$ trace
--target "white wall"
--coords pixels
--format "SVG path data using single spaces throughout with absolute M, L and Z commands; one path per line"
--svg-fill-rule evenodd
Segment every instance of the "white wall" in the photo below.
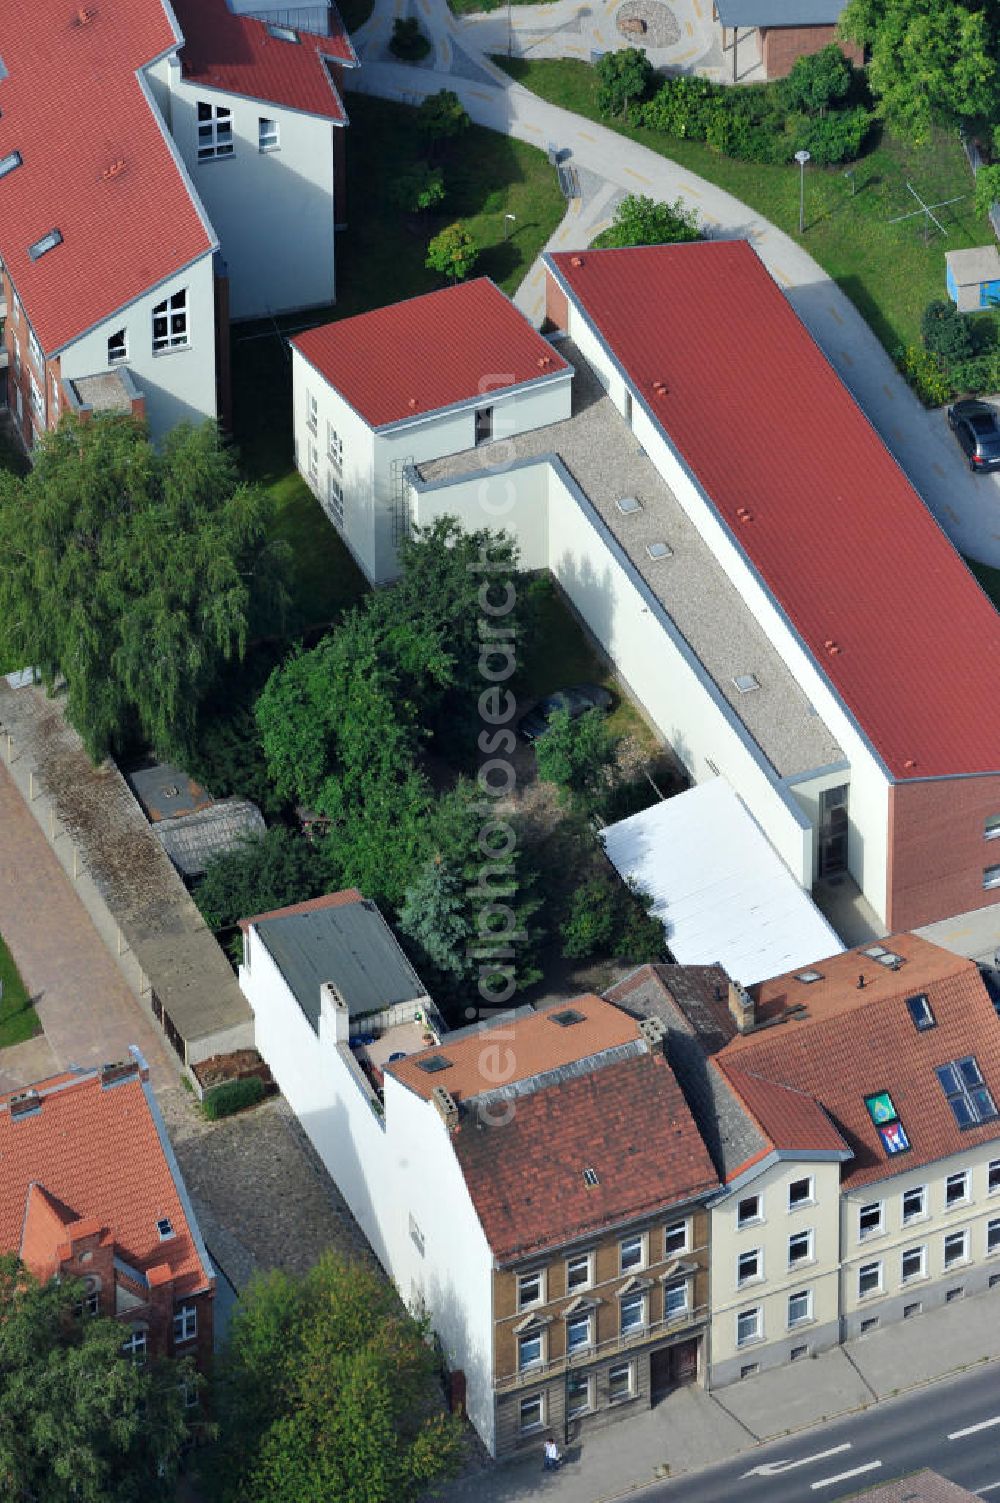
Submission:
M 218 235 L 230 275 L 230 315 L 236 320 L 335 302 L 334 230 L 334 130 L 342 128 L 329 120 L 182 80 L 179 68 L 168 64 L 170 83 L 169 125 L 182 157 Z M 229 157 L 198 162 L 197 102 L 230 108 L 235 152 Z M 279 123 L 279 149 L 260 152 L 258 122 L 262 116 Z
M 331 522 L 341 534 L 363 571 L 370 580 L 374 578 L 374 436 L 372 430 L 329 384 L 315 370 L 296 349 L 292 347 L 294 453 L 297 469 L 322 504 Z M 328 423 L 339 434 L 342 444 L 343 524 L 337 521 L 328 504 L 328 487 L 332 468 L 328 456 Z M 315 433 L 308 427 L 309 395 L 317 397 L 318 421 Z M 310 444 L 316 445 L 318 481 L 314 483 L 309 474 Z
M 154 440 L 184 420 L 196 423 L 217 417 L 214 284 L 211 251 L 207 253 L 180 275 L 174 276 L 111 317 L 61 352 L 61 376 L 70 380 L 109 371 L 107 355 L 109 337 L 124 326 L 128 342 L 128 367 L 133 379 L 146 398 L 146 410 Z M 187 289 L 189 345 L 155 354 L 152 349 L 152 308 L 181 289 Z

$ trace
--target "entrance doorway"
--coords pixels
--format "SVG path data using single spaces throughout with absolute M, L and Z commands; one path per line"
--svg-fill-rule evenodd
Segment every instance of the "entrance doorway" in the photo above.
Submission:
M 848 803 L 849 785 L 845 784 L 823 790 L 820 795 L 820 814 L 818 834 L 818 874 L 820 878 L 826 878 L 846 871 L 848 862 Z
M 651 1398 L 654 1402 L 679 1385 L 695 1382 L 697 1378 L 699 1341 L 696 1337 L 652 1352 L 650 1358 L 650 1372 Z

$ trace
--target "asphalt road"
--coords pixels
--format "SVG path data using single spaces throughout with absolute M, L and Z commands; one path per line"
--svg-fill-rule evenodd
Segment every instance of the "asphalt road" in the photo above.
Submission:
M 644 1503 L 791 1503 L 831 1503 L 927 1466 L 988 1500 L 1000 1500 L 1000 1367 L 992 1364 L 864 1411 L 746 1453 L 735 1460 L 677 1480 L 656 1484 L 629 1496 Z

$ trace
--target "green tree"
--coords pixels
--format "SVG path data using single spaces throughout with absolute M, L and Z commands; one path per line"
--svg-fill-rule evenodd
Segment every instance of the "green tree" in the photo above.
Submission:
M 144 425 L 131 418 L 106 417 L 84 424 L 68 419 L 42 439 L 27 477 L 0 472 L 0 533 L 4 540 L 4 561 L 0 576 L 0 610 L 6 645 L 18 662 L 37 666 L 48 689 L 65 677 L 68 714 L 95 760 L 120 744 L 134 726 L 161 753 L 183 761 L 192 744 L 198 705 L 210 693 L 223 663 L 244 655 L 255 596 L 283 603 L 287 546 L 266 541 L 272 506 L 263 491 L 239 483 L 234 459 L 211 424 L 174 429 L 158 453 L 149 441 Z
M 614 957 L 640 964 L 661 960 L 665 950 L 664 926 L 651 912 L 652 899 L 648 894 L 607 871 L 603 871 L 589 877 L 573 891 L 560 931 L 563 957 L 575 960 L 589 959 L 596 955 Z
M 821 114 L 848 94 L 852 80 L 852 67 L 836 44 L 831 44 L 818 52 L 801 56 L 796 61 L 790 73 L 779 85 L 786 108 L 791 111 L 801 110 L 809 114 Z
M 642 195 L 627 195 L 616 207 L 613 224 L 599 239 L 600 246 L 622 247 L 696 241 L 702 238 L 698 226 L 695 212 L 686 208 L 679 197 L 674 203 L 659 202 Z
M 391 185 L 390 196 L 393 202 L 406 213 L 424 213 L 443 201 L 445 197 L 443 173 L 441 167 L 434 167 L 425 161 L 417 161 L 402 169 Z
M 322 895 L 338 887 L 338 874 L 330 858 L 328 847 L 323 840 L 310 841 L 300 834 L 281 826 L 275 826 L 260 836 L 246 839 L 232 849 L 212 859 L 194 891 L 195 901 L 208 926 L 214 930 L 229 928 L 245 918 Z
M 173 1499 L 179 1458 L 187 1437 L 180 1383 L 197 1381 L 189 1360 L 137 1366 L 122 1355 L 123 1328 L 112 1319 L 82 1317 L 75 1308 L 83 1287 L 75 1281 L 39 1283 L 11 1254 L 0 1256 L 0 1494 L 6 1499 L 35 1503 L 133 1503 Z
M 431 49 L 431 43 L 422 31 L 417 17 L 402 17 L 396 16 L 393 25 L 393 32 L 390 42 L 390 50 L 402 60 L 415 61 L 425 57 Z
M 463 134 L 470 128 L 471 120 L 459 98 L 453 90 L 443 89 L 433 94 L 427 95 L 418 108 L 415 119 L 417 131 L 429 142 L 433 154 L 444 143 Z
M 998 103 L 997 22 L 992 10 L 972 9 L 961 0 L 849 0 L 838 22 L 841 35 L 869 47 L 868 83 L 877 101 L 877 114 L 898 133 L 918 144 L 926 141 L 935 122 L 953 125 L 982 116 L 993 117 Z
M 452 282 L 465 279 L 473 268 L 479 253 L 475 240 L 463 224 L 456 222 L 441 230 L 428 244 L 425 266 L 446 275 Z
M 399 930 L 414 943 L 420 958 L 440 974 L 463 983 L 468 973 L 469 959 L 467 952 L 468 928 L 466 913 L 465 884 L 461 873 L 444 861 L 440 853 L 435 853 L 424 863 L 415 880 L 407 889 L 398 922 Z
M 973 352 L 973 341 L 968 322 L 957 310 L 954 304 L 947 300 L 934 300 L 925 307 L 921 320 L 921 331 L 925 348 L 933 353 L 941 356 L 945 362 L 961 361 L 969 358 Z
M 597 105 L 602 114 L 615 116 L 620 114 L 627 121 L 630 100 L 643 98 L 654 72 L 644 49 L 629 47 L 605 53 L 598 61 L 596 70 L 598 77 Z
M 276 1272 L 254 1279 L 241 1298 L 221 1364 L 217 1389 L 222 1440 L 207 1462 L 221 1503 L 408 1503 L 457 1469 L 463 1451 L 462 1423 L 443 1412 L 438 1360 L 425 1323 L 406 1314 L 393 1287 L 367 1263 L 350 1263 L 329 1252 L 301 1279 Z
M 542 778 L 557 785 L 565 800 L 586 815 L 600 813 L 614 785 L 617 753 L 620 739 L 610 731 L 605 712 L 595 708 L 573 720 L 566 709 L 556 711 L 549 719 L 547 730 L 535 743 L 538 772 Z
M 982 166 L 976 175 L 975 184 L 975 210 L 981 217 L 987 217 L 994 203 L 1000 200 L 1000 163 Z

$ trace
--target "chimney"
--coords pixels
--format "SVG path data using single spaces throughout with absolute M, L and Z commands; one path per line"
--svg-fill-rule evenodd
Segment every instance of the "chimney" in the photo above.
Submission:
M 646 1017 L 640 1021 L 638 1027 L 640 1036 L 647 1044 L 651 1052 L 655 1052 L 664 1045 L 667 1034 L 667 1028 L 664 1022 L 658 1017 Z
M 100 1081 L 103 1090 L 124 1080 L 139 1075 L 139 1067 L 137 1061 L 133 1058 L 102 1064 L 100 1071 Z
M 748 990 L 737 981 L 730 980 L 728 988 L 728 1004 L 730 1013 L 736 1024 L 738 1031 L 742 1034 L 752 1031 L 755 1025 L 755 1002 Z
M 453 1097 L 444 1087 L 437 1086 L 432 1089 L 431 1099 L 436 1109 L 440 1115 L 449 1133 L 453 1132 L 457 1128 L 459 1115 L 457 1105 Z
M 349 1010 L 346 1002 L 335 983 L 328 981 L 320 984 L 320 1011 L 318 1031 L 321 1039 L 325 1039 L 334 1044 L 348 1043 L 350 1024 Z
M 41 1099 L 37 1090 L 30 1088 L 12 1096 L 9 1101 L 10 1118 L 14 1120 L 40 1110 L 41 1106 Z

